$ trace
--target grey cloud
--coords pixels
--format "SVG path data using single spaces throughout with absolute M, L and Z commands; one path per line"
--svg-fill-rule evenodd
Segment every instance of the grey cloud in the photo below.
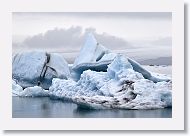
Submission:
M 103 44 L 103 45 L 109 49 L 113 50 L 117 48 L 118 49 L 123 49 L 132 48 L 132 47 L 128 42 L 121 38 L 104 33 L 102 34 L 98 34 L 94 28 L 87 28 L 83 34 L 82 29 L 82 27 L 78 26 L 76 27 L 72 27 L 68 29 L 60 29 L 56 28 L 52 30 L 47 31 L 45 34 L 41 34 L 35 35 L 31 37 L 26 38 L 22 44 L 21 43 L 20 47 L 31 49 L 40 49 L 57 51 L 64 52 L 75 52 L 79 51 L 82 45 L 84 44 L 87 33 L 92 32 L 95 36 L 99 43 Z M 13 47 L 14 49 L 14 44 Z
M 81 27 L 72 27 L 68 29 L 61 29 L 55 28 L 54 30 L 50 30 L 45 33 L 46 34 L 39 34 L 32 37 L 28 37 L 23 43 L 23 46 L 28 46 L 26 47 L 33 49 L 31 48 L 36 48 L 36 49 L 40 48 L 45 49 L 53 49 L 51 48 L 58 49 L 62 49 L 63 51 L 74 50 L 72 49 L 76 50 L 78 49 L 80 44 L 82 44 L 81 33 L 82 30 Z

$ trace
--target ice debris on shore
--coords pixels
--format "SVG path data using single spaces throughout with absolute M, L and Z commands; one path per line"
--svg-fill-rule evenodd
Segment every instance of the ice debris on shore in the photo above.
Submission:
M 47 62 L 47 53 L 33 52 L 29 54 L 21 54 L 14 58 L 13 63 L 13 79 L 16 79 L 18 84 L 13 81 L 13 86 L 12 93 L 18 96 L 48 96 L 52 98 L 57 98 L 65 100 L 70 100 L 82 107 L 97 109 L 108 109 L 112 108 L 127 109 L 152 109 L 170 107 L 172 106 L 172 82 L 170 77 L 160 77 L 159 74 L 153 75 L 139 64 L 135 61 L 123 55 L 119 54 L 113 53 L 98 43 L 92 34 L 89 34 L 85 43 L 74 63 L 70 71 L 67 63 L 64 59 L 60 61 L 60 57 L 58 56 Z M 44 86 L 36 86 L 44 70 L 44 67 L 51 67 L 45 69 L 44 79 L 48 79 L 45 86 L 49 88 L 49 90 L 45 90 Z M 22 71 L 17 69 L 22 66 Z M 32 67 L 33 63 L 36 66 Z M 22 87 L 25 88 L 23 91 Z

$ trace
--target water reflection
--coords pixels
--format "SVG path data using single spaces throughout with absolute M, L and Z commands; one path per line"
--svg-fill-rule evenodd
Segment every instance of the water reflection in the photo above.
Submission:
M 50 100 L 50 99 L 46 97 L 40 98 L 27 98 L 13 97 L 13 105 L 12 110 L 13 108 L 12 114 L 13 118 L 171 118 L 172 116 L 172 109 L 170 108 L 165 109 L 149 110 L 120 110 L 116 109 L 108 110 L 98 110 L 79 108 L 76 104 L 69 102 L 64 102 L 60 100 Z

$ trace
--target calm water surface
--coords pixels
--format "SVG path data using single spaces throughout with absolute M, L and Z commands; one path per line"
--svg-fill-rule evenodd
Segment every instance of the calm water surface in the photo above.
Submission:
M 172 109 L 170 108 L 163 109 L 149 110 L 120 110 L 116 109 L 108 110 L 96 110 L 82 109 L 77 107 L 77 105 L 71 102 L 64 102 L 60 100 L 52 100 L 47 97 L 31 98 L 23 97 L 25 98 L 17 97 L 12 97 L 12 105 L 13 103 L 12 112 L 12 117 L 15 118 L 171 118 L 172 116 Z

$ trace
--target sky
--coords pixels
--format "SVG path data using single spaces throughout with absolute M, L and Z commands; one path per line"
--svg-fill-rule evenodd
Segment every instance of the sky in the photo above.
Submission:
M 134 57 L 139 58 L 151 58 L 166 57 L 171 56 L 172 46 L 172 41 L 171 43 L 172 35 L 172 14 L 168 12 L 100 12 L 67 12 L 63 13 L 59 12 L 52 12 L 50 13 L 46 12 L 42 13 L 38 12 L 14 12 L 12 17 L 13 23 L 12 27 L 13 45 L 13 52 L 33 50 L 44 50 L 56 52 L 63 52 L 69 56 L 76 56 L 76 55 L 85 41 L 86 33 L 92 32 L 95 36 L 98 42 L 102 43 L 106 47 L 116 52 L 122 52 Z

